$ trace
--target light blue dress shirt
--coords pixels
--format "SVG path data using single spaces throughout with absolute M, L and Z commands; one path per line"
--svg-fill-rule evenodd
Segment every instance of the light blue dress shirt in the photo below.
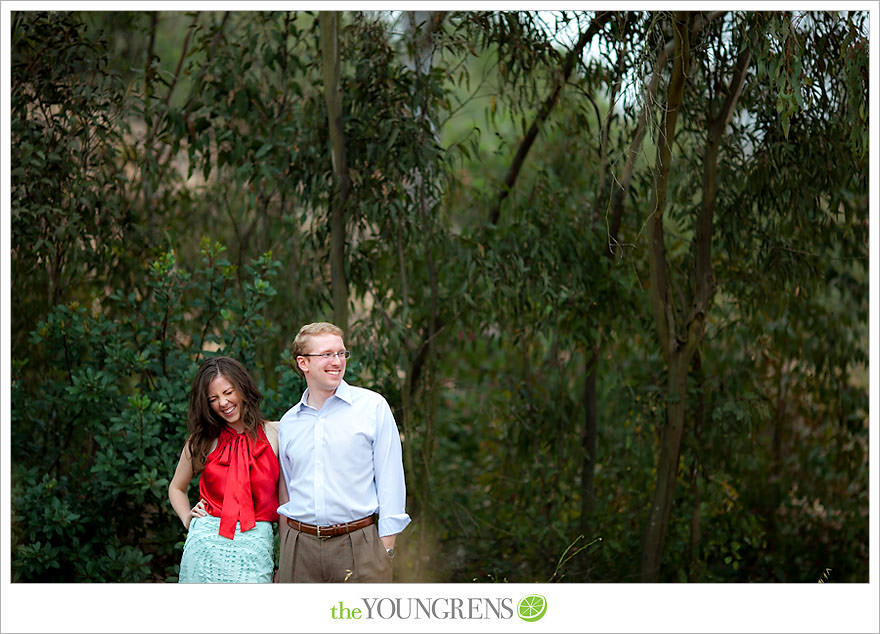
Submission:
M 341 382 L 335 393 L 317 410 L 307 405 L 308 389 L 304 392 L 300 401 L 283 415 L 279 428 L 279 452 L 282 472 L 290 500 L 278 508 L 279 514 L 306 523 L 322 526 L 357 520 L 374 513 L 379 515 L 379 537 L 401 532 L 412 521 L 405 511 L 406 496 L 400 436 L 388 402 L 380 394 Z

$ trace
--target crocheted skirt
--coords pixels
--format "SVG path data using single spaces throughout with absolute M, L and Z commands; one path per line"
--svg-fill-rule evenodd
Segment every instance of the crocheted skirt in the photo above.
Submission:
M 245 532 L 240 532 L 240 523 L 236 523 L 234 540 L 219 535 L 220 517 L 206 516 L 192 519 L 185 542 L 180 566 L 179 583 L 272 583 L 274 567 L 274 546 L 272 522 L 257 521 L 255 527 Z

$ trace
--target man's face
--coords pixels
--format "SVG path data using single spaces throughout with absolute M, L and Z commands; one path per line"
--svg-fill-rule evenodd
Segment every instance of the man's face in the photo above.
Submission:
M 325 334 L 311 337 L 307 346 L 304 355 L 297 357 L 297 364 L 302 371 L 309 387 L 313 391 L 334 392 L 342 380 L 346 369 L 346 360 L 343 354 L 337 354 L 345 351 L 344 341 L 339 335 L 329 334 Z M 327 353 L 333 353 L 329 358 L 314 355 L 320 355 Z

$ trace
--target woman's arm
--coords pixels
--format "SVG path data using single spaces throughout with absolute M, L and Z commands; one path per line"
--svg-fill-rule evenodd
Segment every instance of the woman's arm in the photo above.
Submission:
M 279 475 L 277 484 L 278 488 L 278 495 L 279 507 L 288 502 L 289 497 L 284 475 L 283 469 L 280 464 L 280 456 L 279 458 Z M 288 527 L 285 516 L 279 514 L 279 521 L 278 526 L 279 534 L 279 538 L 283 538 L 289 527 Z M 279 448 L 277 448 L 278 440 L 277 432 L 279 428 L 280 422 L 274 423 L 276 431 L 276 455 L 278 455 Z
M 183 449 L 173 477 L 169 485 L 168 496 L 174 510 L 183 524 L 184 528 L 188 530 L 191 519 L 205 514 L 201 507 L 202 501 L 197 504 L 195 508 L 190 507 L 187 490 L 194 474 L 191 455 L 186 443 Z

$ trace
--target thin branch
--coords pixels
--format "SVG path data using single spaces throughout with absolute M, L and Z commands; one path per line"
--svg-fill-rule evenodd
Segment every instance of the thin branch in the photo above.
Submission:
M 644 105 L 639 117 L 638 123 L 629 148 L 622 174 L 617 180 L 619 184 L 612 196 L 612 217 L 611 221 L 613 244 L 616 244 L 624 210 L 624 202 L 629 192 L 637 158 L 645 136 L 650 108 L 655 101 L 662 72 L 675 48 L 675 41 L 671 40 L 658 54 L 650 82 L 644 92 Z M 695 36 L 714 20 L 723 16 L 726 11 L 715 11 L 696 18 L 692 32 Z
M 731 119 L 744 84 L 750 61 L 750 51 L 746 47 L 739 55 L 735 65 L 732 79 L 724 102 L 717 115 L 709 124 L 705 150 L 702 185 L 702 201 L 696 224 L 694 241 L 695 251 L 694 273 L 695 295 L 690 315 L 688 317 L 685 355 L 694 351 L 702 337 L 704 318 L 710 304 L 715 285 L 711 261 L 711 244 L 713 229 L 713 219 L 716 203 L 718 154 L 723 133 Z
M 184 61 L 188 52 L 190 38 L 196 27 L 198 22 L 200 12 L 196 11 L 193 16 L 192 21 L 187 29 L 176 68 L 173 75 L 164 101 L 166 108 L 169 106 L 172 94 L 176 86 L 179 79 Z
M 512 189 L 524 164 L 527 155 L 537 136 L 540 129 L 546 121 L 558 101 L 563 87 L 568 81 L 573 71 L 577 61 L 581 58 L 584 48 L 612 17 L 611 11 L 597 14 L 587 31 L 583 32 L 574 48 L 570 50 L 563 67 L 562 75 L 557 80 L 550 94 L 544 102 L 521 143 L 505 178 L 503 187 L 490 211 L 490 222 L 494 225 L 498 223 L 501 205 Z
M 675 320 L 669 295 L 669 285 L 663 223 L 674 135 L 690 61 L 690 44 L 687 19 L 679 15 L 675 27 L 675 49 L 673 69 L 667 90 L 667 96 L 657 148 L 657 165 L 655 169 L 654 194 L 651 217 L 650 262 L 650 297 L 662 353 L 668 363 L 674 351 L 673 338 L 675 331 Z

